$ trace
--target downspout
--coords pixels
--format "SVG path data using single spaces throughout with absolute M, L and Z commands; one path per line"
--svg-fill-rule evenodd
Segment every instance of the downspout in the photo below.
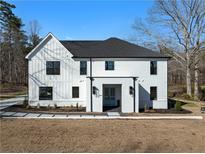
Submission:
M 93 83 L 92 72 L 92 58 L 90 58 L 90 98 L 91 108 L 91 112 L 93 112 L 93 99 L 92 94 L 93 88 L 91 87 L 93 87 L 92 83 L 93 85 L 92 81 Z
M 133 103 L 133 112 L 135 112 L 136 101 L 135 100 L 136 96 L 135 95 L 136 87 L 135 83 L 136 79 L 136 77 L 133 77 L 133 84 L 134 90 Z

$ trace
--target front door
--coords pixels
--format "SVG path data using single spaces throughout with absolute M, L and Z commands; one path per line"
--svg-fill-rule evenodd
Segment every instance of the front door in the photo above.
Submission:
M 104 87 L 104 99 L 103 106 L 116 106 L 116 101 L 115 92 L 115 88 L 111 87 Z

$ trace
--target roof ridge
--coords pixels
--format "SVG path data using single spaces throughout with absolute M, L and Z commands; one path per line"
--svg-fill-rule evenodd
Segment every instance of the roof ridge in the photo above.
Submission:
M 105 40 L 59 40 L 59 41 L 63 42 L 67 42 L 65 41 L 70 42 L 103 42 Z

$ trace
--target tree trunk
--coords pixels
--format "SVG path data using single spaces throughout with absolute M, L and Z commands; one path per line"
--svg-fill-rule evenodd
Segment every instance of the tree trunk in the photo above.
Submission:
M 191 75 L 190 60 L 189 54 L 187 51 L 186 56 L 186 60 L 187 58 L 186 65 L 186 70 L 187 68 L 186 73 L 186 82 L 187 90 L 187 94 L 191 96 L 192 92 L 191 94 Z
M 194 78 L 195 76 L 194 83 L 194 98 L 195 100 L 199 100 L 199 66 L 198 62 L 195 63 L 194 74 Z

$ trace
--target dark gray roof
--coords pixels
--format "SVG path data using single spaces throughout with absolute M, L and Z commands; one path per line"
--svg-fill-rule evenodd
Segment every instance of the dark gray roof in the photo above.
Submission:
M 146 48 L 136 45 L 120 39 L 116 38 L 109 38 L 109 39 L 102 41 L 73 41 L 61 40 L 62 45 L 66 48 L 74 55 L 73 58 L 170 58 L 158 52 L 155 52 Z

